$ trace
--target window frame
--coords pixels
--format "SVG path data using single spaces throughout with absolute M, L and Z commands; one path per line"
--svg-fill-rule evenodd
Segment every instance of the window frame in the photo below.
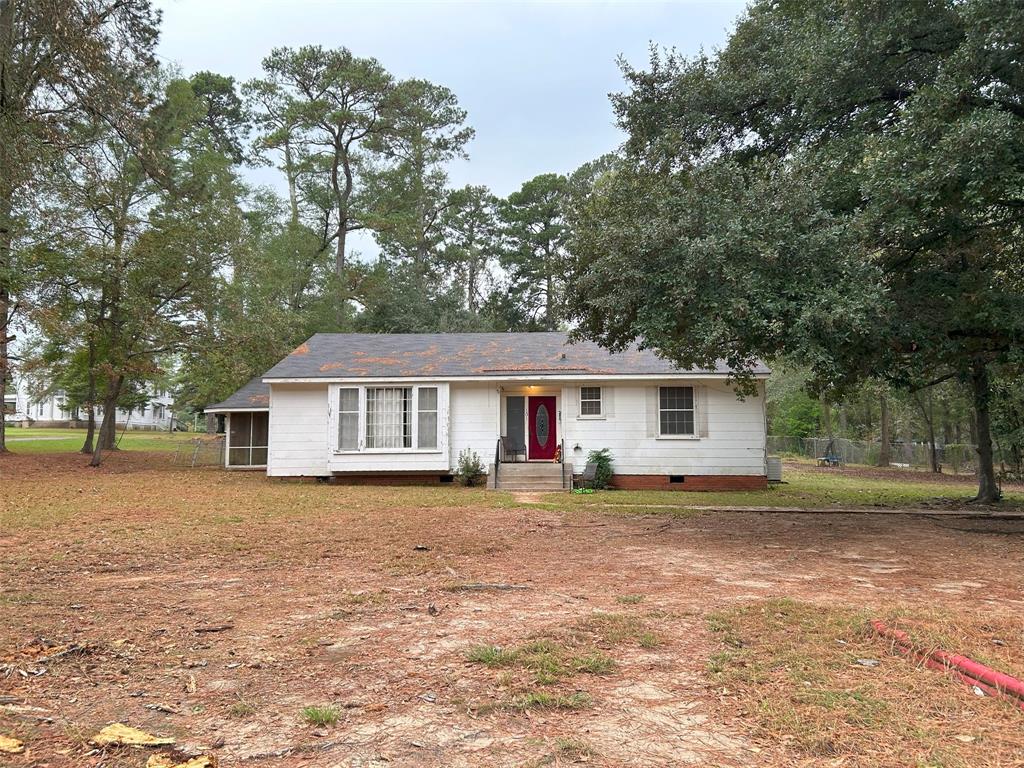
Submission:
M 697 387 L 691 384 L 667 384 L 656 387 L 656 429 L 657 439 L 670 440 L 695 440 L 700 439 L 698 412 Z M 683 413 L 692 413 L 692 433 L 662 433 L 662 412 Z M 691 393 L 691 408 L 662 408 L 662 391 L 666 389 L 689 389 Z
M 335 413 L 333 435 L 334 452 L 342 454 L 359 453 L 363 443 L 364 435 L 363 429 L 364 395 L 363 388 L 356 386 L 341 386 L 333 389 L 333 402 L 332 407 Z M 343 413 L 347 414 L 356 413 L 355 431 L 356 443 L 356 448 L 341 448 L 341 417 Z M 341 393 L 346 390 L 354 390 L 356 394 L 356 410 L 341 410 Z
M 363 383 L 337 383 L 329 389 L 329 411 L 332 428 L 330 442 L 332 455 L 343 456 L 372 454 L 443 454 L 446 449 L 442 431 L 443 415 L 446 411 L 446 401 L 445 389 L 441 383 L 406 383 L 398 381 Z M 367 392 L 371 389 L 410 389 L 411 403 L 410 413 L 411 447 L 395 447 L 373 448 L 367 447 Z M 357 447 L 353 449 L 342 449 L 339 444 L 340 440 L 340 391 L 354 388 L 358 393 L 358 436 Z M 435 410 L 429 412 L 437 413 L 436 426 L 436 446 L 431 448 L 419 448 L 419 406 L 421 389 L 435 389 L 437 393 Z
M 440 442 L 440 388 L 436 386 L 418 386 L 413 393 L 413 400 L 414 404 L 412 417 L 415 423 L 413 446 L 418 450 L 438 450 Z M 421 446 L 421 416 L 425 414 L 432 414 L 434 418 L 434 425 L 433 446 Z M 422 393 L 426 390 L 434 390 L 434 401 L 433 408 L 421 408 Z
M 578 408 L 577 415 L 579 419 L 587 419 L 598 420 L 606 418 L 604 386 L 598 385 L 582 385 L 578 387 Z M 584 399 L 583 394 L 584 389 L 597 390 L 598 396 L 596 400 L 599 406 L 599 411 L 595 414 L 587 414 L 583 413 L 583 402 L 596 402 L 593 398 Z

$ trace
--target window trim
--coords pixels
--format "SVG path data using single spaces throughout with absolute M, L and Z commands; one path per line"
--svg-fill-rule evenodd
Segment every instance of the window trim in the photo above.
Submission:
M 698 413 L 697 388 L 691 384 L 672 384 L 670 385 L 659 385 L 656 389 L 656 427 L 657 431 L 656 440 L 700 440 Z M 661 430 L 661 416 L 662 412 L 661 395 L 662 389 L 673 388 L 691 389 L 692 409 L 665 409 L 671 412 L 693 412 L 693 432 L 689 434 L 664 434 Z
M 442 433 L 442 416 L 446 411 L 442 404 L 448 401 L 442 399 L 443 387 L 440 382 L 421 383 L 394 381 L 396 382 L 376 382 L 364 384 L 338 384 L 329 388 L 329 418 L 331 426 L 330 449 L 331 455 L 344 456 L 365 454 L 372 455 L 444 454 L 445 449 Z M 410 412 L 411 424 L 411 447 L 381 448 L 370 448 L 366 447 L 367 397 L 367 389 L 411 388 L 412 408 Z M 355 389 L 358 393 L 358 437 L 356 449 L 343 449 L 339 448 L 340 408 L 340 391 L 344 389 Z M 437 425 L 436 448 L 418 448 L 419 436 L 419 392 L 421 388 L 437 390 Z
M 607 417 L 605 406 L 605 387 L 601 385 L 582 385 L 577 388 L 577 399 L 578 403 L 577 418 L 584 420 L 601 420 Z M 583 414 L 583 389 L 595 389 L 599 392 L 597 400 L 600 411 L 596 414 Z M 594 402 L 594 399 L 588 399 L 587 402 Z

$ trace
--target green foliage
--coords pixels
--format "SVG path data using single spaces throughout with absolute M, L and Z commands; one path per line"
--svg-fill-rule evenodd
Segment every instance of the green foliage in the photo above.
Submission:
M 786 355 L 811 369 L 811 390 L 842 391 L 871 376 L 906 390 L 952 376 L 973 380 L 981 443 L 986 444 L 989 367 L 1009 364 L 1024 341 L 1024 268 L 1019 231 L 1020 188 L 1024 174 L 1024 60 L 1016 54 L 1024 34 L 1024 7 L 982 0 L 952 4 L 908 3 L 868 4 L 835 0 L 827 3 L 753 3 L 720 53 L 691 60 L 654 53 L 648 71 L 624 70 L 631 91 L 613 98 L 620 125 L 630 135 L 623 154 L 572 198 L 574 286 L 568 301 L 581 333 L 616 349 L 639 339 L 683 366 L 707 366 L 724 357 L 747 392 L 754 389 L 747 373 L 758 358 Z
M 821 406 L 819 402 L 809 396 L 805 392 L 799 391 L 787 396 L 775 405 L 773 418 L 771 419 L 769 428 L 772 434 L 803 438 L 820 434 L 819 427 L 819 422 L 821 414 Z
M 456 469 L 454 474 L 461 484 L 469 487 L 477 485 L 487 472 L 486 468 L 479 455 L 475 452 L 467 448 L 460 452 Z
M 565 246 L 568 235 L 568 227 L 564 219 L 568 182 L 564 176 L 549 173 L 540 175 L 523 184 L 520 190 L 510 195 L 500 206 L 504 232 L 510 248 L 502 254 L 501 265 L 508 274 L 510 296 L 523 313 L 530 330 L 556 330 L 562 318 L 568 260 Z
M 612 465 L 613 459 L 612 454 L 610 449 L 591 450 L 588 454 L 587 459 L 587 463 L 597 464 L 596 473 L 593 485 L 594 489 L 604 489 L 608 487 L 611 481 L 613 474 L 613 469 Z
M 303 719 L 309 724 L 322 727 L 336 724 L 340 718 L 340 713 L 336 707 L 328 705 L 324 706 L 312 705 L 303 708 L 301 714 Z

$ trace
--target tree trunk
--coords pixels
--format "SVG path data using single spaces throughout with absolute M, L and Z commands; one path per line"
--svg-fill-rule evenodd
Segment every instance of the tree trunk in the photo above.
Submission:
M 0 287 L 0 454 L 7 453 L 6 440 L 6 402 L 5 397 L 9 378 L 9 336 L 7 319 L 9 315 L 9 296 L 5 288 Z M 0 280 L 4 279 L 2 275 L 4 262 L 4 245 L 0 241 Z M 0 239 L 5 238 L 6 232 L 0 230 Z
M 891 421 L 887 398 L 884 392 L 879 394 L 880 412 L 880 449 L 878 466 L 882 467 L 888 467 L 891 463 Z
M 12 108 L 14 85 L 12 81 L 14 69 L 12 65 L 15 37 L 15 6 L 13 0 L 0 0 L 0 104 L 4 105 L 0 116 L 0 131 L 0 454 L 6 453 L 6 424 L 4 400 L 7 384 L 11 380 L 9 343 L 11 339 L 9 326 L 12 304 L 10 277 L 13 230 L 12 215 L 13 211 L 15 162 L 13 146 L 14 136 L 18 129 L 16 117 Z
M 290 142 L 287 138 L 284 144 L 284 153 L 285 169 L 289 195 L 290 213 L 292 227 L 297 227 L 299 220 L 298 201 L 296 187 L 296 182 Z
M 821 408 L 821 413 L 822 429 L 825 434 L 831 441 L 834 437 L 832 419 L 831 406 L 823 396 L 820 400 Z
M 96 467 L 101 465 L 103 452 L 116 450 L 116 410 L 121 388 L 124 380 L 124 376 L 117 376 L 108 383 L 103 402 L 104 411 L 103 418 L 90 466 Z
M 941 470 L 939 464 L 935 436 L 933 399 L 930 390 L 929 392 L 927 405 L 920 395 L 915 395 L 915 401 L 921 413 L 928 432 L 928 441 L 929 447 L 931 472 L 940 474 Z
M 96 424 L 95 411 L 96 389 L 96 377 L 94 368 L 95 362 L 95 345 L 90 333 L 88 345 L 87 401 L 87 431 L 84 443 L 80 452 L 84 454 L 91 454 L 94 448 L 95 430 Z
M 96 427 L 95 408 L 95 404 L 91 401 L 87 406 L 87 431 L 83 445 L 79 452 L 83 454 L 89 454 L 93 453 Z
M 339 278 L 343 278 L 345 273 L 345 254 L 347 230 L 346 225 L 343 221 L 339 226 L 336 246 L 335 267 L 336 274 Z
M 471 250 L 469 259 L 467 265 L 467 275 L 466 304 L 468 311 L 475 314 L 477 310 L 476 301 L 476 283 L 477 279 L 476 264 L 476 254 Z
M 553 276 L 550 273 L 550 268 L 546 277 L 545 315 L 545 321 L 544 325 L 546 329 L 550 331 L 556 329 L 554 318 Z
M 983 503 L 992 503 L 1000 500 L 1001 494 L 995 475 L 990 420 L 990 401 L 991 395 L 988 369 L 984 362 L 976 361 L 973 366 L 971 379 L 977 430 L 978 474 L 979 489 L 975 501 Z

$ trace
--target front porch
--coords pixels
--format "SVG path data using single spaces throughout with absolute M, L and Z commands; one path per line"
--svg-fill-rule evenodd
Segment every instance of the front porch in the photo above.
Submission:
M 491 489 L 525 491 L 554 491 L 571 489 L 573 468 L 571 463 L 566 463 L 563 433 L 562 387 L 550 384 L 540 385 L 523 383 L 504 386 L 500 388 L 499 407 L 500 436 L 496 443 L 493 463 L 489 467 L 487 487 Z

